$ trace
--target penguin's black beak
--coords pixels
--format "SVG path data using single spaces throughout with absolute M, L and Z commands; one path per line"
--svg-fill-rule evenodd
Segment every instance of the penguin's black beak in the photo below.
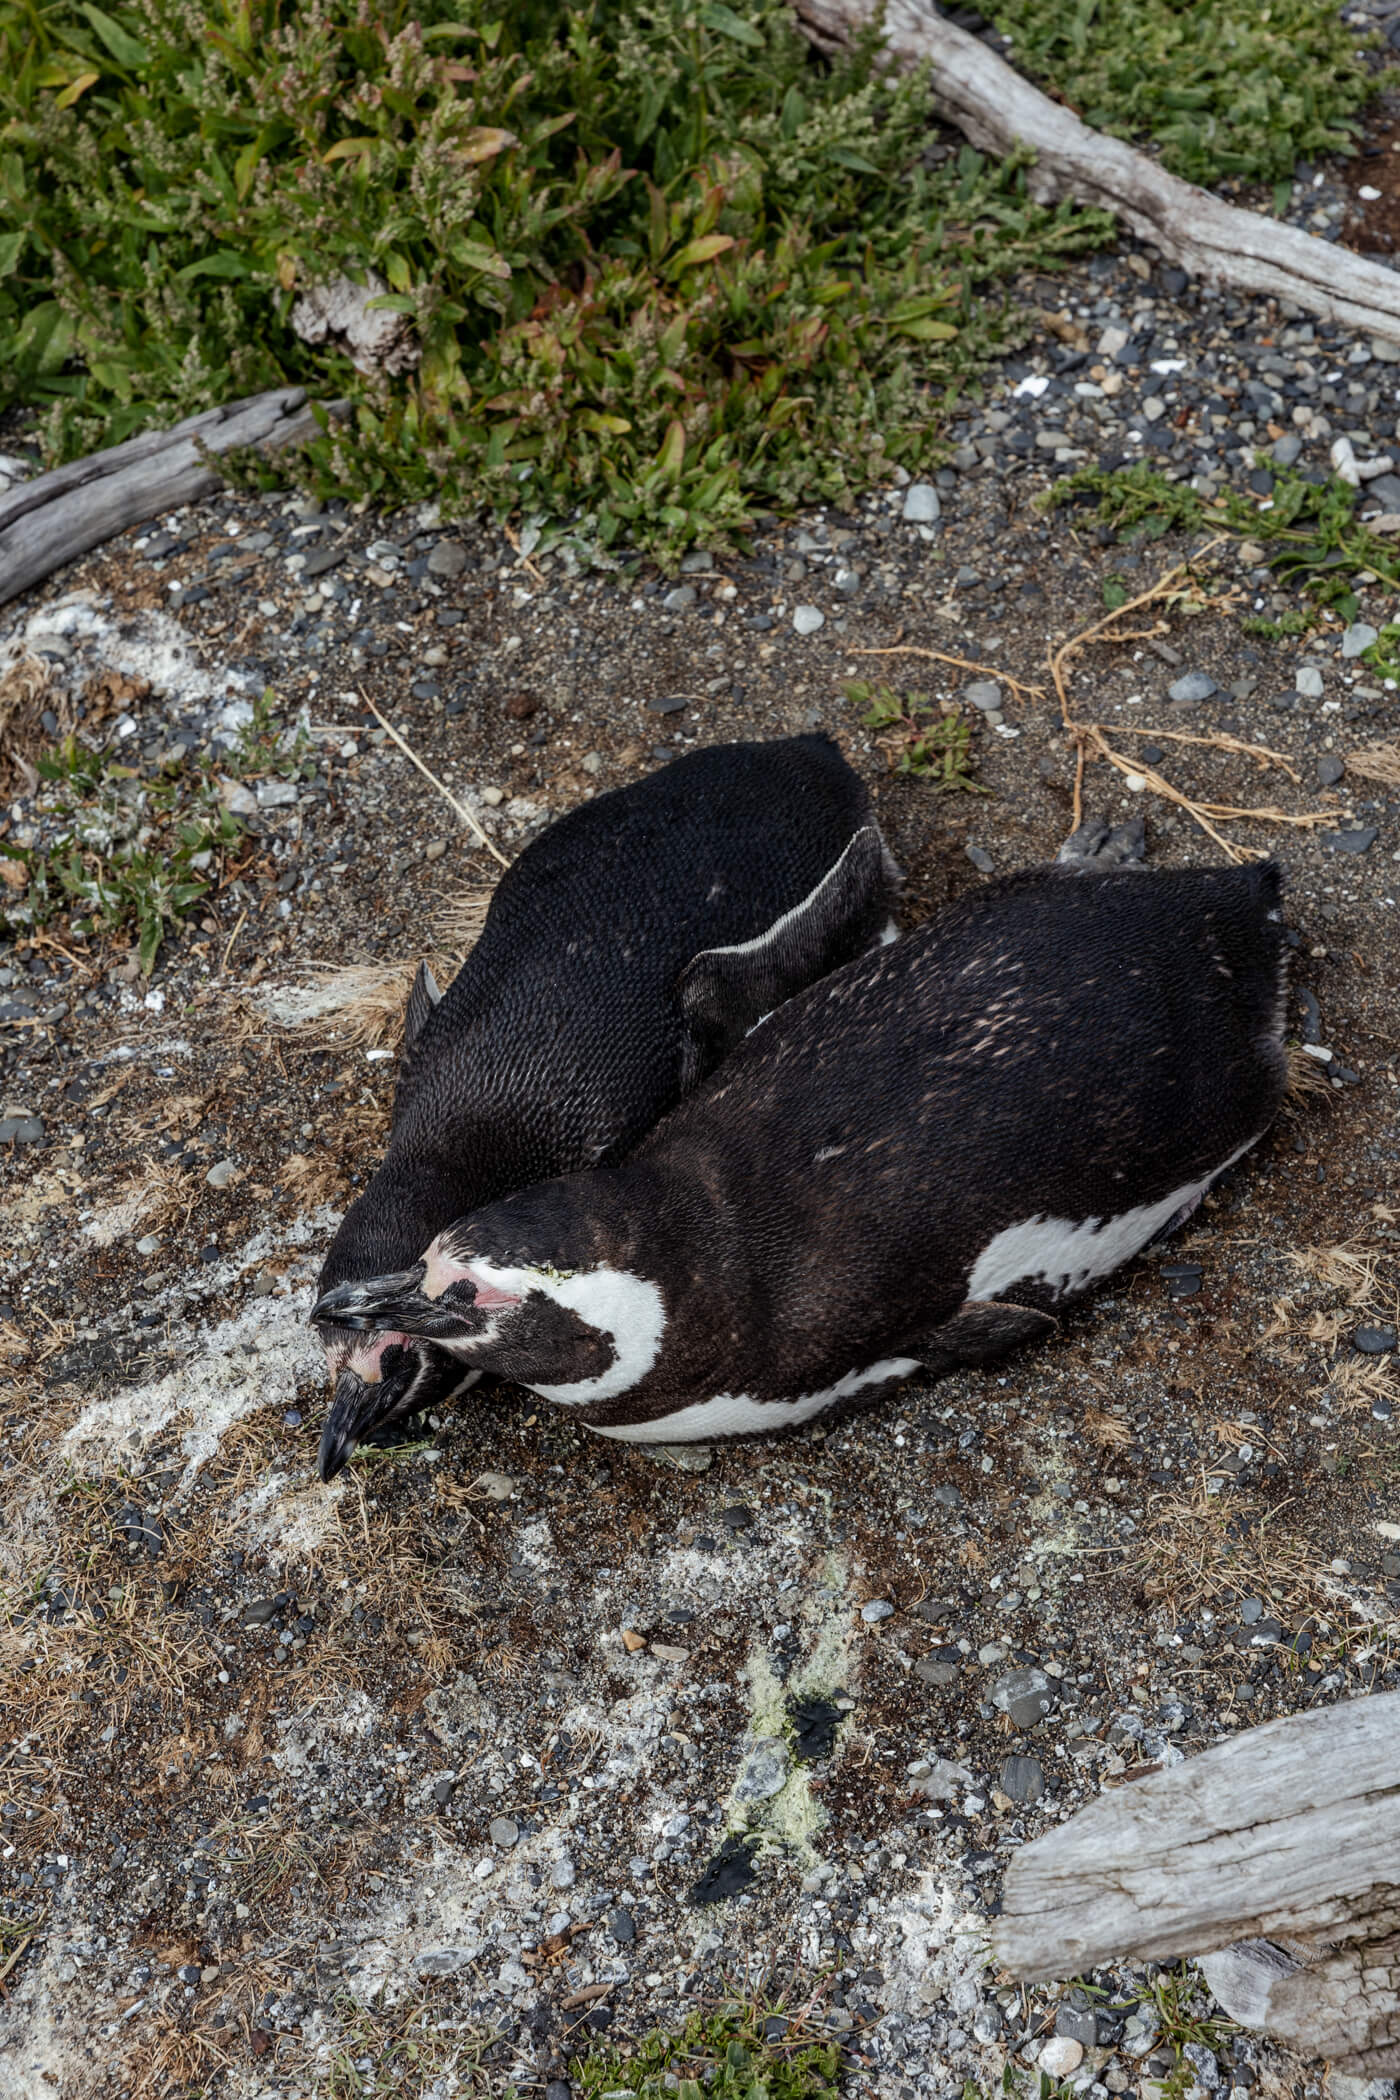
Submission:
M 427 1266 L 421 1261 L 411 1269 L 366 1280 L 343 1283 L 324 1294 L 313 1309 L 312 1321 L 325 1321 L 356 1330 L 387 1330 L 450 1344 L 470 1338 L 481 1331 L 483 1317 L 476 1305 L 476 1289 L 468 1278 L 450 1281 L 439 1298 L 428 1297 L 421 1287 Z
M 313 1323 L 326 1322 L 360 1331 L 400 1327 L 406 1332 L 413 1331 L 396 1317 L 384 1316 L 396 1313 L 400 1303 L 430 1308 L 432 1302 L 423 1295 L 420 1287 L 426 1273 L 426 1264 L 421 1261 L 408 1270 L 390 1273 L 372 1279 L 344 1281 L 325 1292 L 313 1307 L 311 1317 Z
M 319 1470 L 322 1481 L 329 1484 L 350 1459 L 358 1443 L 366 1434 L 395 1409 L 396 1393 L 385 1390 L 384 1383 L 369 1383 L 347 1368 L 338 1375 L 331 1407 L 322 1434 L 319 1455 Z

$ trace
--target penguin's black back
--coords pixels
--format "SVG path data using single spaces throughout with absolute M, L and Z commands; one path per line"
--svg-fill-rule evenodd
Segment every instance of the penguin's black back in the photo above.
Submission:
M 833 1351 L 845 1369 L 906 1352 L 959 1308 L 978 1257 L 998 1235 L 1039 1218 L 1108 1221 L 1210 1177 L 1265 1129 L 1282 1101 L 1284 947 L 1276 866 L 1221 870 L 1030 872 L 981 888 L 898 942 L 847 965 L 779 1008 L 599 1188 L 600 1218 L 587 1182 L 541 1193 L 539 1232 L 519 1232 L 516 1204 L 492 1217 L 515 1231 L 517 1260 L 550 1243 L 560 1267 L 610 1257 L 610 1241 L 643 1211 L 658 1224 L 642 1237 L 694 1307 L 695 1347 L 703 1354 L 715 1332 L 743 1334 L 744 1363 L 723 1369 L 760 1397 L 811 1390 L 826 1383 Z M 1032 1307 L 1059 1299 L 1032 1286 L 1011 1294 Z M 630 1419 L 631 1394 L 595 1419 Z M 672 1371 L 683 1383 L 693 1367 L 678 1357 Z M 470 1243 L 491 1252 L 490 1230 Z
M 751 941 L 812 892 L 871 814 L 868 793 L 829 737 L 810 735 L 785 740 L 710 746 L 671 763 L 639 782 L 605 794 L 558 819 L 508 868 L 493 896 L 482 935 L 410 1047 L 400 1076 L 386 1161 L 341 1225 L 322 1272 L 321 1286 L 406 1266 L 451 1219 L 531 1183 L 618 1158 L 680 1098 L 683 1040 L 676 979 L 698 951 Z

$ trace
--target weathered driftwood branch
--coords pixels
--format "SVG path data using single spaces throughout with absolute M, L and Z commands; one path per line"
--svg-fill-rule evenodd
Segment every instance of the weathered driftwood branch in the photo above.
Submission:
M 993 1923 L 993 1951 L 1012 1974 L 1027 1979 L 1073 1976 L 1116 1957 L 1161 1960 L 1208 1953 L 1202 1969 L 1227 2012 L 1309 2056 L 1327 2056 L 1342 2071 L 1372 2078 L 1400 2073 L 1400 1693 L 1386 1693 L 1256 1727 L 1182 1765 L 1108 1793 L 1014 1857 L 1006 1878 L 1003 1915 Z
M 130 526 L 146 521 L 163 511 L 209 494 L 222 485 L 222 477 L 208 457 L 253 444 L 270 450 L 311 437 L 318 427 L 301 388 L 272 390 L 189 418 L 169 429 L 150 432 L 20 484 L 0 497 L 0 604 L 12 598 L 62 565 Z
M 1158 163 L 1117 139 L 1094 132 L 1068 109 L 1044 95 L 974 36 L 941 17 L 930 0 L 884 0 L 883 35 L 889 51 L 901 64 L 932 62 L 932 97 L 938 112 L 979 148 L 1004 155 L 1023 143 L 1038 155 L 1028 178 L 1032 193 L 1043 201 L 1063 197 L 1105 208 L 1167 258 L 1210 285 L 1291 301 L 1308 312 L 1389 338 L 1400 339 L 1400 273 L 1285 225 L 1233 206 L 1165 171 Z M 880 0 L 792 0 L 800 25 L 821 48 L 835 49 L 880 15 Z

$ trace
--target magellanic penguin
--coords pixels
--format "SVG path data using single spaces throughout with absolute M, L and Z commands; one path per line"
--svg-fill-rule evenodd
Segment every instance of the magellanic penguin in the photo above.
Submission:
M 452 1219 L 534 1182 L 618 1159 L 774 1006 L 824 972 L 893 937 L 899 875 L 875 825 L 868 793 L 829 738 L 812 735 L 764 743 L 731 743 L 699 750 L 563 816 L 527 847 L 499 882 L 474 951 L 444 996 L 423 970 L 410 999 L 387 1157 L 342 1222 L 321 1272 L 320 1293 L 406 1265 Z M 405 1332 L 356 1333 L 319 1310 L 316 1317 L 336 1388 L 319 1451 L 322 1478 L 331 1479 L 366 1432 L 443 1400 L 481 1373 Z
M 1214 1180 L 1265 1132 L 1284 1098 L 1284 942 L 1276 866 L 1221 870 L 1033 870 L 980 889 L 897 943 L 857 959 L 775 1011 L 625 1162 L 606 1172 L 554 1181 L 458 1220 L 408 1272 L 329 1294 L 319 1316 L 431 1336 L 468 1365 L 516 1380 L 615 1439 L 675 1441 L 765 1432 L 864 1403 L 918 1368 L 936 1375 L 1056 1331 L 1058 1311 L 1188 1215 Z

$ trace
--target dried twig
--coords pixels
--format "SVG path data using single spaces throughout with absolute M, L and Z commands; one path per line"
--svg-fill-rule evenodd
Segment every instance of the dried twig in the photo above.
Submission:
M 450 791 L 427 766 L 361 688 L 361 699 L 394 743 L 455 811 L 464 824 L 503 868 L 510 864 L 491 840 L 478 820 Z
M 996 667 L 966 659 L 930 648 L 906 645 L 877 648 L 854 648 L 850 653 L 857 656 L 886 657 L 900 655 L 909 655 L 939 662 L 958 669 L 991 677 L 1009 686 L 1018 699 L 1043 698 L 1046 688 L 1018 680 Z
M 1076 831 L 1082 821 L 1084 768 L 1088 757 L 1101 758 L 1155 794 L 1185 810 L 1234 863 L 1258 857 L 1253 849 L 1237 846 L 1215 827 L 1222 822 L 1257 821 L 1305 828 L 1334 821 L 1332 811 L 1293 815 L 1273 806 L 1251 807 L 1199 801 L 1181 792 L 1156 771 L 1114 749 L 1108 740 L 1107 725 L 1079 720 L 1073 713 L 1068 690 L 1069 671 L 1076 657 L 1094 642 L 1122 643 L 1139 637 L 1137 630 L 1125 630 L 1118 624 L 1123 618 L 1170 595 L 1193 565 L 1220 543 L 1217 539 L 1157 579 L 1147 590 L 1064 642 L 1050 658 L 1050 670 L 1061 712 L 1062 726 L 1077 750 L 1072 825 Z M 1223 733 L 1197 737 L 1183 733 L 1157 732 L 1174 741 L 1190 742 L 1254 757 L 1258 762 L 1282 764 L 1296 782 L 1298 777 L 1277 754 Z
M 1345 761 L 1347 772 L 1391 789 L 1400 789 L 1400 740 L 1366 747 L 1348 755 Z

